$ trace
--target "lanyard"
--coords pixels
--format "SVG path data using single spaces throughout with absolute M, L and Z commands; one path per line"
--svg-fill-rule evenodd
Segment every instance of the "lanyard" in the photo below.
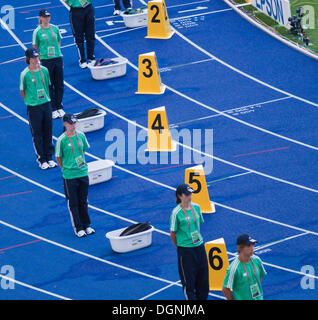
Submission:
M 44 29 L 42 25 L 41 24 L 42 31 L 46 38 L 46 41 L 48 45 L 48 39 Z M 54 46 L 54 39 L 53 32 L 51 26 L 52 25 L 49 25 L 52 37 L 53 44 Z
M 183 206 L 181 205 L 183 204 L 180 204 L 185 214 L 186 218 L 188 222 L 190 233 L 191 231 L 189 219 Z M 195 215 L 193 209 L 191 205 L 191 208 L 192 212 L 196 227 L 197 227 Z
M 251 282 L 247 271 L 244 264 L 241 260 L 240 258 L 240 260 L 247 275 L 248 280 L 250 285 L 251 285 Z M 254 272 L 256 283 L 257 281 L 256 272 L 253 261 L 252 262 L 252 257 L 251 260 Z
M 66 132 L 67 137 L 68 136 L 70 143 L 72 147 L 72 150 L 75 157 L 75 155 L 74 148 L 70 137 Z M 76 131 L 75 132 L 75 136 L 76 134 L 79 150 L 80 154 L 81 153 L 80 144 Z
M 37 87 L 36 79 L 35 78 L 33 72 L 30 67 L 29 65 L 29 69 L 33 77 L 36 87 Z M 42 83 L 43 87 L 44 85 L 43 76 L 42 75 L 41 68 L 40 66 L 40 71 Z

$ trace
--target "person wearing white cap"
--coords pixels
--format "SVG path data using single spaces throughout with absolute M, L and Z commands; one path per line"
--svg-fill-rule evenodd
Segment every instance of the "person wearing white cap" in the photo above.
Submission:
M 76 125 L 77 119 L 70 113 L 66 113 L 63 117 L 63 123 L 66 130 L 58 139 L 56 144 L 55 153 L 56 158 L 59 165 L 62 170 L 64 185 L 65 195 L 68 202 L 68 206 L 74 231 L 78 237 L 82 237 L 95 233 L 94 229 L 90 227 L 90 219 L 88 213 L 88 189 L 89 185 L 88 168 L 85 158 L 85 151 L 90 147 L 88 142 L 84 133 L 76 130 Z
M 237 251 L 240 255 L 234 259 L 228 268 L 226 274 L 223 285 L 223 292 L 227 300 L 263 300 L 263 292 L 261 284 L 263 277 L 267 274 L 260 258 L 253 254 L 255 245 L 257 241 L 253 239 L 247 234 L 242 234 L 237 239 Z
M 50 94 L 49 95 L 50 78 L 48 69 L 39 65 L 39 54 L 35 48 L 30 48 L 25 51 L 27 67 L 21 72 L 20 79 L 20 93 L 27 107 L 27 112 L 32 135 L 34 148 L 36 153 L 38 163 L 40 168 L 44 170 L 51 168 L 57 167 L 57 165 L 52 159 L 54 148 L 52 141 L 52 112 Z
M 61 49 L 61 38 L 60 31 L 58 27 L 50 23 L 51 16 L 48 10 L 42 9 L 39 13 L 39 26 L 34 30 L 32 40 L 33 47 L 40 52 L 40 58 L 41 64 L 49 70 L 51 83 L 50 88 L 50 94 L 52 109 L 52 118 L 54 119 L 62 117 L 65 114 L 62 103 L 64 90 L 64 78 L 63 71 L 64 67 Z

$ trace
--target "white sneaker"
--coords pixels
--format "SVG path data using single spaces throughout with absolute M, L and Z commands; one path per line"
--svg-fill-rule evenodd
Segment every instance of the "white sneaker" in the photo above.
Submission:
M 93 67 L 95 64 L 96 60 L 92 60 L 88 63 L 88 67 Z
M 80 61 L 79 64 L 80 68 L 84 69 L 88 67 L 88 66 L 87 62 L 81 63 Z
M 60 117 L 60 115 L 58 111 L 53 111 L 52 114 L 52 119 L 56 119 Z
M 64 116 L 65 114 L 64 110 L 63 109 L 59 109 L 56 111 L 60 114 L 59 115 L 60 118 Z
M 86 235 L 85 231 L 83 230 L 81 230 L 76 233 L 77 237 L 82 238 L 80 237 L 85 237 Z
M 116 16 L 120 15 L 121 13 L 121 11 L 119 10 L 114 10 L 113 15 Z
M 57 167 L 57 163 L 55 161 L 51 160 L 48 161 L 49 168 L 53 168 Z
M 44 162 L 39 165 L 39 166 L 42 170 L 46 170 L 49 169 L 49 164 L 46 162 Z
M 95 230 L 93 228 L 89 227 L 85 229 L 86 234 L 89 235 L 96 233 L 95 232 Z

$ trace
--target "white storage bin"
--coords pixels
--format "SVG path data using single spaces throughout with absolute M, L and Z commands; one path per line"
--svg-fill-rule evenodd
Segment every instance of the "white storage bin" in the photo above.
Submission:
M 77 129 L 80 131 L 84 132 L 84 133 L 93 131 L 98 130 L 104 127 L 104 118 L 106 114 L 107 113 L 103 110 L 100 110 L 100 113 L 94 116 L 86 118 L 81 119 L 77 119 Z M 76 116 L 78 113 L 74 115 Z
M 120 237 L 121 232 L 127 228 L 124 228 L 112 231 L 107 233 L 106 236 L 110 241 L 111 246 L 114 251 L 120 253 L 124 253 L 137 250 L 146 247 L 150 246 L 152 242 L 152 233 L 154 228 L 152 225 L 150 229 L 139 233 Z
M 110 160 L 98 160 L 91 162 L 87 163 L 88 167 L 89 186 L 90 185 L 91 185 L 107 181 L 111 179 L 112 177 L 112 167 L 114 166 L 114 162 Z
M 138 27 L 147 26 L 148 22 L 148 11 L 147 9 L 140 13 L 132 14 L 128 14 L 122 13 L 121 15 L 127 28 L 134 28 Z
M 127 64 L 128 60 L 125 58 L 117 57 L 119 58 L 112 58 L 111 60 L 118 62 L 115 64 L 111 64 L 103 66 L 89 66 L 93 79 L 98 80 L 102 80 L 120 77 L 125 75 L 127 70 Z

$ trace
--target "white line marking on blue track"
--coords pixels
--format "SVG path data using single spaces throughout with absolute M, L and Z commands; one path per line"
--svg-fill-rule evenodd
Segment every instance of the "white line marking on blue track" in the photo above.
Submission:
M 43 3 L 35 4 L 23 6 L 18 7 L 14 7 L 13 10 L 22 9 L 32 7 L 41 6 L 51 4 L 51 2 L 45 2 Z M 8 9 L 6 10 L 10 10 L 12 9 Z
M 180 11 L 178 11 L 179 14 L 182 13 L 197 11 L 204 10 L 208 9 L 208 7 L 204 7 L 198 6 L 198 7 L 191 9 L 184 10 Z
M 0 277 L 8 281 L 14 282 L 15 283 L 21 286 L 25 287 L 29 289 L 43 293 L 47 295 L 53 296 L 53 297 L 64 300 L 72 300 L 72 299 L 59 295 L 49 291 L 45 290 L 39 288 L 28 284 L 17 280 L 0 274 Z
M 177 5 L 167 6 L 167 9 L 178 7 L 182 7 L 195 4 L 204 3 L 210 2 L 210 0 L 201 0 L 203 1 L 199 1 L 187 3 Z

